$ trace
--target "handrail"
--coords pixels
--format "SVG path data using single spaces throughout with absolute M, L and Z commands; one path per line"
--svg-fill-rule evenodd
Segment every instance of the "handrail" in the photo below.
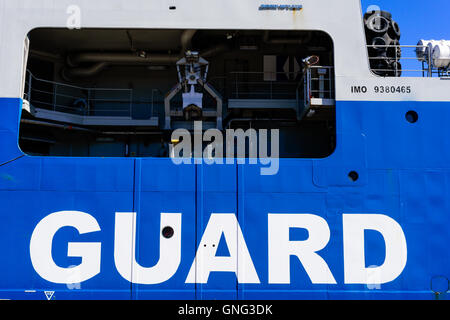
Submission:
M 367 48 L 374 49 L 381 49 L 390 48 L 394 49 L 395 55 L 391 57 L 402 64 L 401 69 L 398 69 L 399 65 L 395 64 L 394 70 L 381 68 L 371 68 L 375 72 L 390 72 L 394 71 L 396 75 L 401 71 L 403 75 L 411 77 L 431 77 L 436 76 L 441 77 L 449 75 L 450 71 L 449 69 L 435 68 L 433 65 L 433 60 L 432 53 L 428 46 L 418 45 L 367 45 Z M 387 57 L 373 56 L 369 56 L 369 61 L 383 60 Z M 401 51 L 400 57 L 397 49 L 407 49 Z M 413 68 L 415 64 L 418 68 Z M 413 50 L 407 50 L 409 49 L 415 49 Z
M 38 81 L 41 82 L 52 84 L 57 84 L 62 86 L 69 87 L 76 89 L 83 90 L 97 90 L 103 91 L 107 90 L 122 91 L 132 91 L 133 89 L 110 88 L 97 88 L 81 87 L 68 84 L 64 83 L 57 82 L 38 78 L 32 74 L 30 70 L 27 70 L 27 73 L 30 74 L 33 79 Z
M 238 99 L 244 97 L 264 96 L 264 99 L 272 99 L 282 97 L 295 99 L 300 109 L 302 102 L 307 109 L 311 106 L 312 98 L 335 100 L 334 75 L 334 67 L 330 66 L 319 66 L 315 65 L 306 67 L 303 71 L 293 72 L 256 72 L 252 71 L 246 72 L 233 72 L 229 73 L 234 77 L 235 81 L 232 86 L 233 89 L 232 96 Z M 248 76 L 246 77 L 266 75 L 266 74 L 277 75 L 283 75 L 288 77 L 293 76 L 291 81 L 267 80 L 255 81 L 254 79 L 240 80 L 238 76 Z M 258 90 L 259 86 L 264 86 L 264 90 Z M 303 88 L 303 98 L 301 99 L 301 94 Z M 250 87 L 244 89 L 243 85 Z
M 262 71 L 258 72 L 254 71 L 249 71 L 247 72 L 230 72 L 231 79 L 233 82 L 231 86 L 231 97 L 238 99 L 245 96 L 260 97 L 260 98 L 269 99 L 296 97 L 297 83 L 302 79 L 288 81 L 255 79 L 255 76 L 263 76 L 267 75 L 278 76 L 278 75 L 291 77 L 292 76 L 297 77 L 301 75 L 302 71 L 294 72 L 266 72 Z M 242 80 L 238 77 L 254 77 L 251 79 L 246 79 Z M 253 88 L 244 88 L 247 86 L 253 86 Z M 262 85 L 263 89 L 258 90 L 254 88 L 261 88 Z M 283 90 L 279 89 L 283 86 Z
M 311 107 L 312 99 L 316 98 L 323 99 L 335 99 L 334 76 L 334 67 L 330 66 L 315 66 L 308 66 L 306 69 L 306 75 L 304 79 L 304 97 L 305 107 L 307 108 Z M 316 75 L 319 75 L 319 78 L 315 78 Z
M 27 70 L 27 78 L 24 96 L 34 107 L 75 114 L 79 114 L 87 116 L 100 115 L 117 116 L 133 118 L 134 105 L 148 104 L 150 111 L 151 109 L 150 117 L 154 117 L 154 103 L 156 98 L 155 89 L 152 92 L 151 100 L 148 103 L 140 101 L 133 101 L 133 89 L 113 88 L 100 88 L 84 87 L 41 79 L 33 75 L 30 70 Z M 41 85 L 52 87 L 47 89 Z M 78 101 L 78 106 L 73 105 Z M 111 106 L 112 102 L 115 105 Z

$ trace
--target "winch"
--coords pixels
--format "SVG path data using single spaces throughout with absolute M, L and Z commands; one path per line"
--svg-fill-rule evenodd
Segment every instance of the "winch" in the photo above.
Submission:
M 178 84 L 165 96 L 165 130 L 171 129 L 171 117 L 183 115 L 186 121 L 197 120 L 201 120 L 203 116 L 207 116 L 203 111 L 203 89 L 213 97 L 217 103 L 217 108 L 216 112 L 209 112 L 208 116 L 213 115 L 216 117 L 216 123 L 217 129 L 222 129 L 222 97 L 211 85 L 207 83 L 207 79 L 209 68 L 209 62 L 200 56 L 198 52 L 194 51 L 187 51 L 184 57 L 176 63 L 178 75 Z M 182 89 L 182 112 L 171 110 L 171 101 Z

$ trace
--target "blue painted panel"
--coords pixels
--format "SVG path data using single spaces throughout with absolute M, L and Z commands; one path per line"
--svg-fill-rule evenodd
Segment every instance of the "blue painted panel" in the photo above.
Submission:
M 433 299 L 430 283 L 433 277 L 439 275 L 448 275 L 449 252 L 446 248 L 449 239 L 448 226 L 450 222 L 448 211 L 449 190 L 443 186 L 448 183 L 449 173 L 438 175 L 417 174 L 411 178 L 411 174 L 406 175 L 396 189 L 392 191 L 389 179 L 390 173 L 386 171 L 369 174 L 375 180 L 383 176 L 387 179 L 378 180 L 379 192 L 375 195 L 366 188 L 350 191 L 332 189 L 327 193 L 259 193 L 245 192 L 245 186 L 240 186 L 239 203 L 244 203 L 239 218 L 251 254 L 261 280 L 261 285 L 239 285 L 240 298 L 245 299 L 401 299 Z M 408 262 L 400 277 L 393 282 L 381 285 L 378 289 L 372 290 L 364 285 L 349 285 L 344 283 L 342 213 L 376 213 L 388 215 L 400 224 L 405 234 L 408 246 Z M 326 248 L 319 252 L 329 266 L 337 282 L 337 285 L 312 285 L 303 267 L 296 258 L 291 258 L 291 285 L 269 285 L 267 272 L 268 256 L 267 213 L 311 213 L 322 217 L 329 223 L 332 238 Z M 366 256 L 366 266 L 380 265 L 384 262 L 385 248 L 382 236 L 376 232 L 366 232 L 365 246 Z M 423 186 L 429 185 L 428 192 L 422 193 L 411 179 L 423 179 Z M 246 166 L 242 170 L 242 175 L 247 175 Z M 398 190 L 409 190 L 404 194 Z
M 240 209 L 239 221 L 243 230 L 248 248 L 259 276 L 261 285 L 239 284 L 239 299 L 327 299 L 327 285 L 313 285 L 298 259 L 290 258 L 292 285 L 268 285 L 268 213 L 309 213 L 325 217 L 325 194 L 320 192 L 314 193 L 260 193 L 246 192 L 246 185 L 239 186 L 239 199 Z M 330 259 L 337 255 L 337 251 L 331 251 L 327 248 L 320 253 L 325 260 Z M 240 170 L 244 181 L 251 180 L 250 174 L 247 174 L 247 165 Z M 299 237 L 303 236 L 300 232 Z
M 0 124 L 0 165 L 6 162 L 16 158 L 23 155 L 22 154 L 19 149 L 18 144 L 18 134 L 20 118 L 22 107 L 22 99 L 0 98 L 0 106 L 1 108 L 0 113 L 1 117 Z
M 25 156 L 0 167 L 0 212 L 2 241 L 0 241 L 0 251 L 5 254 L 0 267 L 1 279 L 0 298 L 33 299 L 47 299 L 43 291 L 56 291 L 52 298 L 67 299 L 104 298 L 113 299 L 128 299 L 132 296 L 130 284 L 119 275 L 114 265 L 114 238 L 115 214 L 118 210 L 127 212 L 133 210 L 133 194 L 134 160 L 130 159 L 47 158 Z M 69 258 L 67 254 L 68 242 L 101 242 L 101 272 L 93 278 L 78 285 L 70 286 L 52 283 L 40 277 L 33 268 L 30 257 L 30 239 L 36 225 L 45 217 L 58 211 L 81 211 L 92 215 L 100 225 L 101 231 L 80 236 L 74 228 L 61 228 L 53 238 L 52 253 L 55 263 L 62 268 L 80 264 L 80 258 Z M 18 147 L 18 125 L 21 107 L 20 99 L 0 99 L 0 126 L 4 131 L 0 132 L 0 140 L 3 147 L 0 158 L 10 160 L 18 156 L 23 156 Z
M 245 190 L 249 192 L 260 193 L 309 192 L 319 192 L 324 189 L 314 183 L 313 174 L 313 162 L 310 160 L 305 160 L 299 161 L 295 159 L 280 159 L 279 170 L 276 175 L 261 175 L 261 168 L 266 168 L 269 166 L 255 165 L 249 165 L 245 166 L 245 170 L 249 173 L 242 177 Z
M 234 213 L 238 215 L 237 208 L 237 184 L 236 175 L 237 169 L 236 165 L 204 165 L 197 165 L 197 245 L 198 247 L 212 213 Z M 197 298 L 201 300 L 221 299 L 232 300 L 237 299 L 237 279 L 235 274 L 230 272 L 212 272 L 209 277 L 208 284 L 197 284 Z M 218 242 L 215 247 L 220 247 Z
M 185 284 L 187 276 L 194 259 L 196 250 L 195 199 L 195 165 L 189 165 L 176 166 L 169 159 L 136 159 L 134 209 L 137 214 L 137 227 L 136 254 L 138 263 L 145 267 L 152 267 L 158 263 L 160 248 L 160 225 L 161 213 L 182 213 L 182 237 L 181 242 L 182 258 L 178 270 L 170 280 L 161 284 L 153 285 L 133 284 L 133 299 L 153 299 L 158 300 L 162 299 L 191 300 L 196 299 L 196 284 Z
M 369 168 L 391 169 L 428 168 L 450 168 L 450 142 L 448 138 L 450 131 L 448 124 L 450 120 L 450 103 L 438 102 L 422 102 L 406 101 L 404 102 L 344 102 L 338 103 L 338 122 L 341 128 L 358 128 L 356 133 L 364 135 L 366 143 L 367 163 Z M 417 111 L 419 118 L 418 122 L 412 124 L 406 121 L 405 116 L 409 110 Z M 349 137 L 349 144 L 354 139 Z
M 195 186 L 194 165 L 174 165 L 170 159 L 153 158 L 151 159 L 138 159 L 142 162 L 141 169 L 142 180 L 140 181 L 141 191 L 146 192 L 162 192 L 162 191 L 178 193 L 187 192 L 195 192 Z
M 45 299 L 44 290 L 56 291 L 57 295 L 73 298 L 89 296 L 93 297 L 102 292 L 107 292 L 109 297 L 129 298 L 131 294 L 129 283 L 123 279 L 116 271 L 114 261 L 114 220 L 116 211 L 130 211 L 132 207 L 132 192 L 79 192 L 65 191 L 62 185 L 60 191 L 0 191 L 0 202 L 2 206 L 0 213 L 1 220 L 0 231 L 3 239 L 0 243 L 0 249 L 6 258 L 0 265 L 0 271 L 2 275 L 0 296 L 9 300 L 8 291 L 13 290 L 19 291 L 25 296 L 19 296 L 25 298 L 30 295 L 24 290 L 38 290 L 38 299 Z M 55 263 L 61 267 L 67 267 L 81 263 L 79 258 L 67 258 L 67 252 L 68 242 L 101 242 L 102 246 L 101 263 L 101 273 L 95 277 L 83 283 L 78 287 L 70 289 L 67 285 L 54 284 L 42 279 L 35 271 L 31 263 L 29 250 L 31 236 L 36 225 L 49 214 L 65 210 L 74 210 L 89 213 L 97 220 L 101 228 L 100 232 L 80 236 L 77 231 L 71 228 L 64 228 L 57 232 L 53 240 L 53 256 Z M 128 296 L 123 294 L 128 291 Z

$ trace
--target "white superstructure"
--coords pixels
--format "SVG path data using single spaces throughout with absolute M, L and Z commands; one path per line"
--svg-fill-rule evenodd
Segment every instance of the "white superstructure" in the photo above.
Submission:
M 329 34 L 333 40 L 335 53 L 336 100 L 433 101 L 450 101 L 450 92 L 447 88 L 449 83 L 438 78 L 422 79 L 404 77 L 400 78 L 380 78 L 372 74 L 369 67 L 360 0 L 287 0 L 281 1 L 241 0 L 194 0 L 190 1 L 170 0 L 98 0 L 94 1 L 72 0 L 49 1 L 45 0 L 0 0 L 0 7 L 0 68 L 2 75 L 0 82 L 0 97 L 22 97 L 25 39 L 30 30 L 41 27 L 60 28 L 76 25 L 77 20 L 82 28 L 105 28 L 192 29 L 241 29 L 264 30 L 320 30 Z M 392 86 L 411 86 L 412 94 L 381 95 L 357 93 L 352 92 L 351 88 L 355 86 L 372 87 L 377 85 Z M 264 5 L 302 5 L 302 10 L 259 10 Z

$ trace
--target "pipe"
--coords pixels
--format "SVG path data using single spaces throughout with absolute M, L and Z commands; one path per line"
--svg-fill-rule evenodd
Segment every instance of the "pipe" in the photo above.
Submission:
M 102 54 L 86 54 L 79 62 L 97 62 L 104 61 L 114 63 L 131 63 L 136 62 L 148 64 L 158 64 L 156 65 L 165 64 L 175 64 L 184 57 L 185 49 L 178 55 L 165 55 L 161 54 L 151 55 L 145 58 L 143 58 L 136 56 L 131 57 L 123 54 L 122 55 L 118 54 L 106 56 L 106 60 L 102 60 Z M 225 45 L 220 45 L 207 49 L 199 55 L 204 58 L 208 58 L 214 56 L 230 49 Z M 188 46 L 183 48 L 189 48 Z
M 114 64 L 132 64 L 136 63 L 143 64 L 174 64 L 182 58 L 182 55 L 158 54 L 151 54 L 144 58 L 132 53 L 80 53 L 82 54 L 73 55 L 68 57 L 68 65 L 73 67 L 85 63 L 97 63 L 104 62 Z M 227 45 L 219 45 L 204 51 L 200 56 L 207 58 L 228 50 Z
M 83 63 L 107 62 L 115 64 L 141 63 L 144 64 L 175 64 L 181 57 L 179 56 L 184 56 L 185 51 L 189 49 L 191 45 L 193 36 L 196 34 L 197 30 L 185 30 L 182 34 L 180 39 L 182 47 L 182 50 L 179 55 L 161 54 L 149 54 L 145 57 L 141 57 L 134 52 L 124 53 L 101 53 L 97 52 L 89 53 L 80 53 L 67 56 L 67 64 L 71 67 L 75 67 Z
M 192 41 L 193 38 L 197 31 L 198 30 L 191 30 L 190 29 L 183 31 L 183 32 L 181 36 L 181 45 L 182 43 L 181 55 L 184 55 L 187 50 L 191 49 Z
M 115 132 L 99 131 L 88 129 L 76 126 L 67 125 L 59 124 L 43 121 L 25 119 L 21 119 L 21 123 L 33 125 L 38 125 L 56 128 L 67 130 L 71 130 L 80 131 L 99 134 L 102 135 L 161 135 L 162 132 L 153 131 L 149 132 L 141 131 L 119 131 Z
M 44 138 L 29 137 L 23 136 L 19 138 L 22 140 L 31 141 L 35 142 L 39 142 L 51 144 L 55 144 L 56 142 L 55 140 L 43 139 Z
M 85 67 L 73 68 L 66 68 L 62 69 L 61 75 L 66 81 L 72 79 L 70 78 L 91 77 L 99 73 L 104 70 L 104 69 L 110 65 L 108 62 L 99 62 L 89 67 L 83 68 Z
M 141 57 L 134 53 L 104 53 L 97 52 L 93 53 L 82 53 L 68 56 L 68 66 L 76 66 L 83 63 L 96 63 L 105 62 L 113 64 L 132 64 L 136 63 L 141 64 L 171 64 L 176 63 L 179 59 L 179 55 L 150 54 L 145 57 Z
M 176 64 L 184 55 L 185 51 L 189 49 L 191 45 L 193 36 L 196 34 L 197 30 L 185 30 L 181 36 L 182 51 L 178 54 L 149 54 L 145 57 L 142 57 L 133 52 L 127 53 L 104 53 L 98 52 L 74 54 L 67 56 L 67 65 L 72 68 L 65 68 L 62 73 L 64 79 L 68 80 L 75 77 L 92 77 L 104 70 L 108 66 L 112 64 L 119 64 L 123 65 L 132 64 L 155 65 L 169 65 Z M 201 56 L 205 58 L 209 58 L 229 50 L 228 45 L 218 45 L 204 51 Z M 88 67 L 76 67 L 86 63 L 96 63 L 92 66 Z
M 67 65 L 72 68 L 65 68 L 62 72 L 63 78 L 67 80 L 71 78 L 84 77 L 91 77 L 96 75 L 105 69 L 110 64 L 154 64 L 158 65 L 175 64 L 180 59 L 180 55 L 174 55 L 152 54 L 142 57 L 133 52 L 129 53 L 82 53 L 67 56 Z M 182 52 L 183 54 L 191 45 L 192 39 L 197 30 L 186 30 L 181 34 Z M 97 63 L 92 66 L 85 68 L 75 68 L 82 63 Z
M 152 55 L 142 58 L 132 53 L 84 53 L 69 57 L 67 60 L 69 65 L 74 66 L 81 64 L 81 63 L 94 62 L 95 64 L 89 67 L 64 68 L 62 73 L 64 80 L 69 80 L 70 78 L 85 77 L 91 77 L 96 75 L 112 64 L 134 64 L 132 63 L 155 65 L 167 65 L 174 64 L 181 59 L 181 56 L 175 55 Z M 221 45 L 208 49 L 201 54 L 202 57 L 209 58 L 229 50 L 228 46 L 224 45 Z
M 88 129 L 80 127 L 75 126 L 58 124 L 44 121 L 33 120 L 25 119 L 21 119 L 21 123 L 33 125 L 38 125 L 56 128 L 67 130 L 72 130 L 88 132 L 93 133 L 98 133 L 98 131 Z
M 30 50 L 30 56 L 40 59 L 52 62 L 63 61 L 63 59 L 60 55 L 56 54 L 54 54 L 38 50 L 33 50 Z
M 148 132 L 140 131 L 142 132 L 136 131 L 126 131 L 124 132 L 101 132 L 101 134 L 106 135 L 161 135 L 164 133 L 160 132 Z
M 229 50 L 229 47 L 226 45 L 222 44 L 208 49 L 204 51 L 201 53 L 201 57 L 206 58 L 204 59 L 210 58 L 214 56 L 218 55 L 224 52 Z

